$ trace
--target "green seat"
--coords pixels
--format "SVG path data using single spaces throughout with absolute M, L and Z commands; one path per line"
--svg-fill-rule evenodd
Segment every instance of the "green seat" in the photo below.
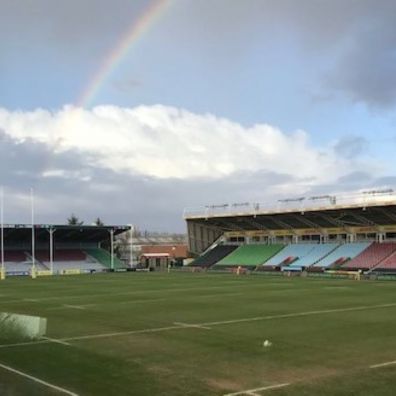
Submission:
M 284 246 L 280 244 L 274 244 L 272 245 L 245 245 L 241 246 L 230 254 L 217 263 L 216 266 L 256 266 L 262 264 L 268 260 L 274 255 L 280 251 Z
M 85 251 L 88 255 L 92 257 L 98 261 L 104 266 L 108 268 L 111 268 L 111 254 L 107 251 L 103 249 L 99 248 L 94 248 L 96 249 L 86 249 Z M 115 256 L 114 257 L 114 269 L 122 268 L 126 267 L 125 266 L 122 261 Z

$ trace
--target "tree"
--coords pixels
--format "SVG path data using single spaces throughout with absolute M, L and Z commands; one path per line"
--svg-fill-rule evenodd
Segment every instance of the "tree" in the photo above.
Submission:
M 70 225 L 83 225 L 84 222 L 79 220 L 79 219 L 73 212 L 70 217 L 67 220 L 67 224 Z
M 95 225 L 99 227 L 100 226 L 104 226 L 104 224 L 102 220 L 101 221 L 100 217 L 97 217 L 94 223 Z

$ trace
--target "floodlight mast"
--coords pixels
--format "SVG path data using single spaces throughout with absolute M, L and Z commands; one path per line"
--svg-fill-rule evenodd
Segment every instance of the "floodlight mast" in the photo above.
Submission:
M 30 189 L 31 209 L 31 222 L 32 242 L 32 278 L 36 278 L 36 273 L 35 254 L 35 239 L 34 220 L 34 193 L 33 188 Z
M 1 270 L 0 279 L 4 279 L 5 278 L 5 274 L 4 245 L 4 189 L 2 185 L 0 195 L 1 193 L 0 200 L 1 200 L 0 205 L 0 213 L 1 233 L 0 237 L 1 241 Z
M 133 267 L 133 234 L 134 228 L 132 224 L 130 224 L 130 241 L 129 239 L 130 247 L 130 267 Z
M 53 235 L 56 230 L 51 226 L 48 231 L 49 232 L 50 242 L 50 270 L 52 276 L 54 273 L 54 235 Z
M 110 234 L 110 238 L 111 254 L 111 258 L 110 256 L 111 262 L 111 266 L 110 266 L 112 271 L 114 271 L 114 230 L 113 228 L 109 230 Z

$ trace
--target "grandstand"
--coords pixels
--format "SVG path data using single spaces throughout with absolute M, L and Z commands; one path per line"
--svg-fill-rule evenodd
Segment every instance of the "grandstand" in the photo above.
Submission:
M 265 262 L 277 253 L 283 248 L 283 245 L 278 244 L 266 245 L 254 244 L 249 245 L 244 245 L 240 246 L 235 250 L 215 264 L 218 266 L 229 267 L 241 266 L 246 267 L 255 267 Z
M 220 261 L 234 251 L 238 247 L 234 245 L 216 245 L 210 249 L 192 262 L 190 265 L 194 267 L 204 267 L 208 268 L 213 265 Z
M 314 267 L 321 268 L 329 268 L 335 266 L 339 266 L 356 257 L 357 256 L 370 246 L 370 242 L 357 242 L 355 243 L 347 243 L 343 244 L 338 247 L 328 255 L 320 260 L 318 263 L 314 264 Z
M 353 269 L 368 270 L 373 268 L 377 266 L 391 256 L 396 250 L 396 243 L 379 243 L 373 242 L 368 248 L 364 250 L 358 255 L 350 261 L 343 266 L 344 267 L 349 269 Z
M 373 190 L 361 193 L 339 196 L 324 196 L 282 200 L 273 207 L 257 203 L 243 203 L 206 206 L 200 210 L 185 210 L 184 216 L 187 223 L 189 248 L 192 253 L 199 255 L 203 252 L 206 253 L 194 261 L 195 267 L 202 263 L 206 268 L 223 269 L 239 266 L 257 270 L 308 271 L 320 272 L 337 269 L 349 271 L 396 271 L 396 194 L 391 190 Z M 210 253 L 211 259 L 205 259 Z M 220 251 L 225 253 L 217 256 Z
M 339 246 L 333 243 L 323 243 L 319 244 L 311 245 L 311 249 L 304 256 L 300 257 L 286 268 L 286 270 L 295 270 L 300 271 L 317 263 L 322 259 L 327 256 Z
M 65 274 L 104 271 L 121 269 L 127 267 L 111 251 L 111 247 L 114 246 L 114 237 L 130 229 L 130 226 L 85 226 L 55 225 L 34 225 L 35 245 L 36 250 L 32 251 L 32 230 L 31 225 L 19 224 L 15 225 L 5 225 L 4 230 L 4 263 L 6 275 L 31 275 L 33 263 L 39 274 Z

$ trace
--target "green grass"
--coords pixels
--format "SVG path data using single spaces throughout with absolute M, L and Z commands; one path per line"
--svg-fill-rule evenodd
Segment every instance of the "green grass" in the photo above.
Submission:
M 186 396 L 218 395 L 287 382 L 289 386 L 281 389 L 256 392 L 257 395 L 319 395 L 394 395 L 396 387 L 396 365 L 370 370 L 369 365 L 396 360 L 396 283 L 322 279 L 286 278 L 261 275 L 239 276 L 228 274 L 138 273 L 110 274 L 29 279 L 25 278 L 9 278 L 0 283 L 0 311 L 48 317 L 48 337 L 67 341 L 70 346 L 51 342 L 0 348 L 0 363 L 76 393 L 81 396 L 149 395 Z M 0 368 L 0 394 L 13 396 L 28 395 L 59 395 L 63 394 Z M 184 328 L 174 322 L 201 324 L 208 328 Z M 0 346 L 18 341 L 0 333 Z M 109 333 L 125 333 L 82 339 L 77 337 Z M 265 338 L 273 342 L 270 348 L 263 348 Z

